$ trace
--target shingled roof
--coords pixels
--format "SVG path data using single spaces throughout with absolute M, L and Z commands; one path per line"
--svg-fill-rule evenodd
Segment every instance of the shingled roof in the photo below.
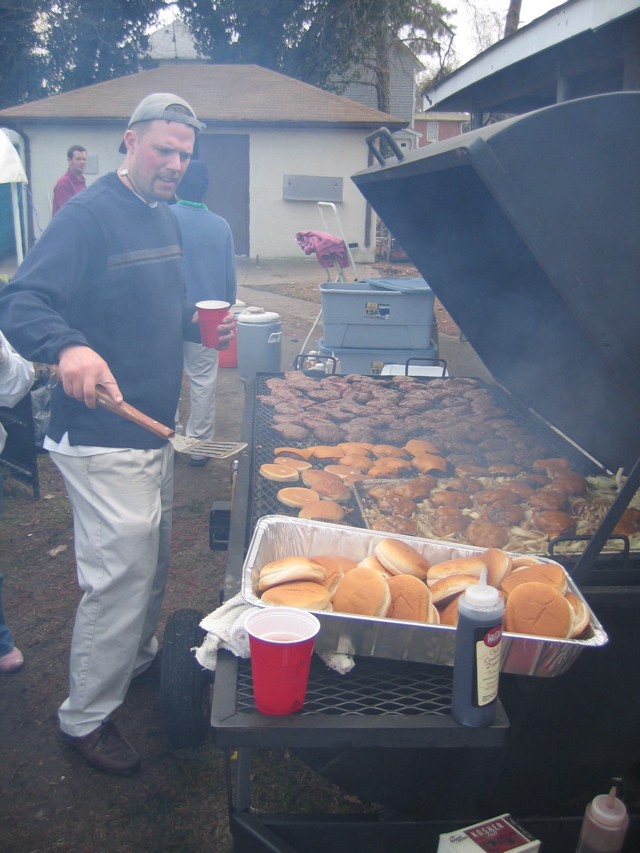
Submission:
M 0 111 L 0 121 L 9 121 L 13 124 L 57 121 L 111 121 L 126 122 L 141 99 L 152 92 L 173 92 L 186 99 L 209 128 L 226 124 L 353 127 L 385 127 L 394 130 L 407 126 L 406 122 L 353 101 L 256 65 L 175 64 L 169 65 L 104 82 Z

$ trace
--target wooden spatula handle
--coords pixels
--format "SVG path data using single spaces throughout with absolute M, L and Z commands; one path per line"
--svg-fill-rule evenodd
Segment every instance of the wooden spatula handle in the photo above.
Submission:
M 170 428 L 151 418 L 124 401 L 120 404 L 115 403 L 106 393 L 102 386 L 98 385 L 96 388 L 96 397 L 98 404 L 109 411 L 130 421 L 146 429 L 161 438 L 168 439 L 174 436 L 175 432 Z
M 164 439 L 169 439 L 175 435 L 175 431 L 155 420 L 151 418 L 124 401 L 120 404 L 115 403 L 107 393 L 103 386 L 97 384 L 96 389 L 96 397 L 98 404 L 109 411 L 134 423 L 146 429 L 157 436 Z M 51 377 L 57 379 L 59 376 L 59 372 L 58 365 L 50 365 Z

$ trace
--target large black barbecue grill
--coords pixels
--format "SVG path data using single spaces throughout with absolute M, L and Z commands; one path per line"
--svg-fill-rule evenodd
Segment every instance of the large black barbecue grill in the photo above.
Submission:
M 491 126 L 384 161 L 352 178 L 397 239 L 496 379 L 501 405 L 530 428 L 537 437 L 583 472 L 624 469 L 629 484 L 620 501 L 628 501 L 640 480 L 640 338 L 638 334 L 640 250 L 640 171 L 637 141 L 640 136 L 640 93 L 620 93 L 568 102 Z M 213 723 L 220 745 L 246 747 L 291 745 L 325 776 L 353 792 L 408 815 L 448 819 L 450 829 L 509 809 L 538 833 L 551 853 L 575 847 L 577 823 L 558 822 L 556 836 L 536 825 L 534 815 L 575 795 L 589 799 L 640 758 L 640 699 L 635 650 L 640 643 L 640 575 L 635 562 L 622 587 L 605 580 L 581 589 L 609 635 L 609 645 L 581 657 L 561 678 L 541 679 L 509 675 L 501 680 L 500 695 L 512 727 L 503 749 L 466 748 L 453 730 L 437 734 L 417 714 L 401 742 L 385 739 L 385 716 L 375 716 L 375 731 L 367 735 L 360 716 L 333 717 L 322 709 L 278 723 L 251 713 L 245 669 L 232 658 L 217 675 Z M 231 524 L 225 597 L 240 589 L 245 548 L 260 515 L 279 512 L 274 488 L 259 476 L 259 464 L 272 461 L 276 445 L 288 445 L 270 430 L 272 412 L 258 400 L 269 377 L 260 375 L 248 384 L 243 437 L 254 449 L 240 461 Z M 239 850 L 290 849 L 260 844 L 264 834 L 249 811 L 247 758 L 241 748 L 236 810 L 232 826 Z M 347 849 L 348 829 L 327 822 L 324 837 L 318 823 L 300 821 L 276 827 L 298 849 Z M 385 847 L 383 825 L 371 834 L 383 850 L 402 849 L 401 836 Z M 395 662 L 368 659 L 366 672 L 382 673 Z M 625 507 L 616 499 L 609 529 Z M 602 544 L 596 538 L 588 555 L 593 562 Z

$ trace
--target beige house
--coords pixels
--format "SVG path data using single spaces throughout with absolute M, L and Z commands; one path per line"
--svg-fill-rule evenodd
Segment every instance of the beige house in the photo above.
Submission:
M 50 220 L 52 188 L 66 168 L 66 151 L 71 144 L 82 144 L 88 151 L 87 183 L 120 166 L 123 157 L 117 151 L 130 114 L 141 99 L 154 91 L 172 91 L 189 101 L 207 128 L 200 134 L 196 154 L 210 165 L 211 188 L 207 202 L 211 209 L 225 217 L 232 226 L 237 254 L 267 257 L 301 257 L 301 251 L 294 238 L 299 230 L 324 230 L 317 201 L 335 202 L 348 243 L 357 243 L 353 258 L 363 263 L 375 260 L 375 218 L 349 176 L 366 167 L 371 158 L 365 137 L 384 125 L 394 133 L 408 123 L 358 103 L 255 65 L 216 65 L 178 62 L 0 111 L 0 126 L 14 131 L 29 180 L 31 198 L 27 218 L 28 242 L 32 244 Z

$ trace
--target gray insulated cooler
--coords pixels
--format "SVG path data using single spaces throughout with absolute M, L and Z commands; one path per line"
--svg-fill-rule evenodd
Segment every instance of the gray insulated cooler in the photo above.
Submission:
M 325 282 L 319 286 L 322 304 L 323 346 L 329 349 L 411 350 L 425 351 L 432 349 L 432 332 L 434 301 L 434 294 L 424 278 L 409 277 L 405 278 L 370 278 L 354 282 Z

